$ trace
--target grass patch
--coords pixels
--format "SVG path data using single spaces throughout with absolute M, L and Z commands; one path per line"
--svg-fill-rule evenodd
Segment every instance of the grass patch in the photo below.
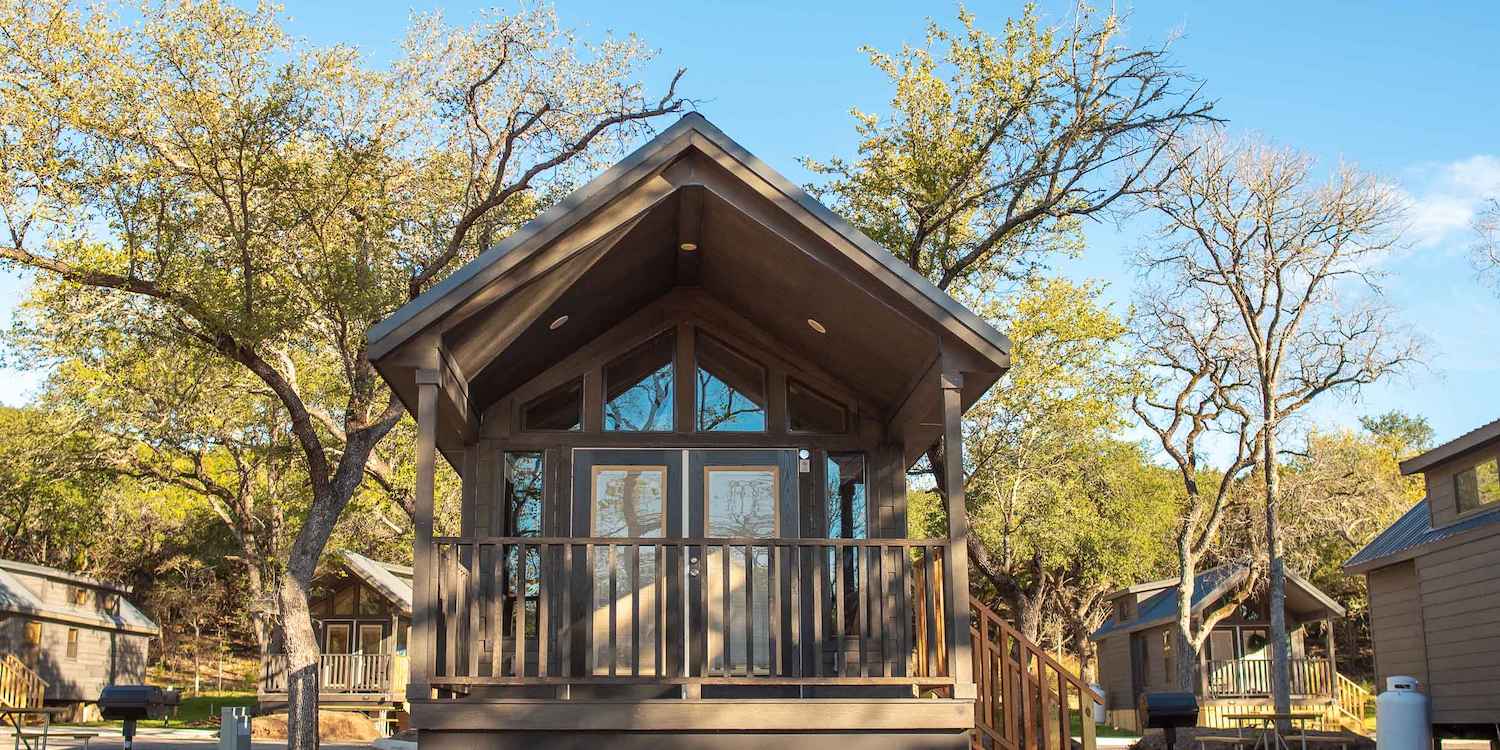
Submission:
M 183 697 L 174 715 L 162 721 L 154 720 L 137 722 L 137 727 L 218 728 L 220 711 L 224 707 L 242 706 L 253 707 L 257 699 L 254 692 L 232 692 L 226 691 L 222 693 L 205 693 L 197 696 Z M 123 722 L 117 721 L 88 722 L 86 726 L 106 728 L 119 728 Z
M 1096 724 L 1094 736 L 1106 738 L 1131 737 L 1138 737 L 1139 733 L 1122 729 L 1106 724 Z M 1070 735 L 1077 737 L 1082 735 L 1082 717 L 1075 711 L 1070 711 Z

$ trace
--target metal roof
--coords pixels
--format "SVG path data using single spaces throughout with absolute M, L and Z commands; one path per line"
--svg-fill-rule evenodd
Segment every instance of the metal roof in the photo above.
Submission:
M 1115 596 L 1133 589 L 1137 591 L 1164 588 L 1141 602 L 1135 619 L 1120 624 L 1112 614 L 1090 637 L 1093 641 L 1117 632 L 1129 632 L 1172 621 L 1176 616 L 1176 601 L 1175 588 L 1180 578 L 1173 578 L 1134 586 L 1111 595 Z M 1198 612 L 1227 594 L 1247 574 L 1247 569 L 1239 565 L 1223 565 L 1200 572 L 1195 576 L 1192 610 Z M 1287 582 L 1336 615 L 1341 617 L 1346 613 L 1343 607 L 1308 581 L 1287 570 Z
M 346 549 L 341 554 L 348 569 L 363 580 L 368 585 L 387 597 L 392 603 L 398 606 L 403 614 L 410 615 L 412 611 L 412 601 L 411 568 L 380 562 Z
M 118 587 L 98 584 L 91 579 L 50 568 L 11 561 L 0 561 L 0 611 L 45 619 L 55 620 L 108 630 L 124 631 L 153 636 L 160 634 L 158 625 L 126 599 Z M 16 576 L 16 572 L 45 576 L 50 578 L 73 581 L 120 595 L 118 613 L 109 613 L 96 608 L 68 603 L 46 603 Z
M 1379 567 L 1386 562 L 1393 563 L 1405 558 L 1404 554 L 1421 547 L 1433 544 L 1472 530 L 1500 524 L 1500 508 L 1477 514 L 1454 523 L 1434 529 L 1431 525 L 1427 499 L 1425 499 L 1415 505 L 1344 564 L 1345 570 L 1352 573 Z

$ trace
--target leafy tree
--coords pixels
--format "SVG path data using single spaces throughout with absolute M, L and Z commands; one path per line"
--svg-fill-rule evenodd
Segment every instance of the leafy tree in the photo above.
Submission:
M 1209 119 L 1212 105 L 1200 97 L 1197 85 L 1172 66 L 1167 46 L 1128 48 L 1119 44 L 1121 18 L 1112 14 L 1101 17 L 1079 4 L 1070 22 L 1048 28 L 1032 4 L 1018 18 L 1007 20 L 1001 34 L 985 32 L 971 12 L 960 10 L 956 29 L 929 22 L 924 45 L 889 53 L 865 47 L 871 63 L 888 78 L 893 90 L 888 118 L 854 110 L 859 143 L 857 159 L 804 160 L 805 166 L 828 181 L 811 189 L 911 267 L 945 290 L 968 287 L 985 293 L 999 282 L 1023 280 L 1039 269 L 1048 252 L 1077 250 L 1079 221 L 1125 206 L 1123 199 L 1152 189 L 1157 181 L 1148 171 L 1184 126 Z
M 281 555 L 276 604 L 289 657 L 290 747 L 316 748 L 317 643 L 307 608 L 308 587 L 338 518 L 366 480 L 374 448 L 396 426 L 404 411 L 367 362 L 364 337 L 369 327 L 553 199 L 604 157 L 644 132 L 651 118 L 683 108 L 675 77 L 662 98 L 649 98 L 634 78 L 650 53 L 635 37 L 587 45 L 562 28 L 548 6 L 489 16 L 471 27 L 454 29 L 432 15 L 418 18 L 392 70 L 368 71 L 348 47 L 312 48 L 286 35 L 271 7 L 245 11 L 221 2 L 147 4 L 129 26 L 100 9 L 77 10 L 66 0 L 0 1 L 0 185 L 1 259 L 37 271 L 44 282 L 33 299 L 44 318 L 107 317 L 120 336 L 148 339 L 236 368 L 274 399 L 293 440 L 310 499 Z
M 1165 290 L 1188 306 L 1177 310 L 1190 319 L 1204 303 L 1224 312 L 1233 381 L 1245 384 L 1226 396 L 1224 404 L 1254 419 L 1254 459 L 1262 484 L 1265 541 L 1269 568 L 1274 703 L 1279 713 L 1289 711 L 1289 639 L 1284 615 L 1285 579 L 1284 541 L 1281 526 L 1281 441 L 1291 418 L 1329 393 L 1349 392 L 1399 371 L 1418 356 L 1417 343 L 1398 328 L 1375 283 L 1375 264 L 1396 245 L 1400 206 L 1393 192 L 1371 176 L 1343 166 L 1318 185 L 1308 157 L 1252 141 L 1234 142 L 1216 132 L 1169 145 L 1172 165 L 1148 200 L 1164 221 L 1158 245 L 1145 251 L 1145 263 Z

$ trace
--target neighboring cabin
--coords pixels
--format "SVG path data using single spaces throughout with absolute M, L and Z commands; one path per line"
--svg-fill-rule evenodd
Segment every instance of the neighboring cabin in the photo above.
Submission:
M 1500 721 L 1500 424 L 1500 419 L 1400 464 L 1403 474 L 1424 474 L 1426 497 L 1345 564 L 1346 572 L 1367 576 L 1378 690 L 1384 691 L 1389 676 L 1415 676 L 1430 699 L 1435 736 L 1459 737 L 1478 733 L 1491 740 Z
M 407 671 L 406 655 L 412 604 L 411 568 L 377 561 L 351 551 L 342 551 L 337 564 L 316 579 L 310 607 L 319 636 L 321 684 L 320 703 L 323 708 L 362 711 L 389 727 L 393 712 L 404 711 Z M 269 654 L 263 662 L 257 697 L 263 711 L 283 709 L 286 703 L 286 660 L 283 654 Z
M 1137 730 L 1136 706 L 1142 693 L 1177 690 L 1175 657 L 1173 653 L 1177 578 L 1129 586 L 1108 595 L 1114 614 L 1091 636 L 1098 646 L 1099 681 L 1103 687 L 1110 723 Z M 1259 594 L 1215 626 L 1199 656 L 1198 679 L 1194 686 L 1203 707 L 1199 723 L 1208 726 L 1225 726 L 1224 713 L 1270 710 L 1271 697 L 1270 612 L 1267 597 Z M 1336 672 L 1332 621 L 1346 613 L 1337 602 L 1302 578 L 1289 573 L 1285 613 L 1292 640 L 1291 682 L 1295 709 L 1323 714 L 1326 726 L 1362 727 L 1362 704 L 1369 696 Z M 1242 567 L 1223 566 L 1201 572 L 1195 578 L 1193 610 L 1195 618 L 1218 607 L 1238 590 L 1248 572 Z M 1317 625 L 1318 637 L 1309 638 L 1309 625 Z
M 130 588 L 42 566 L 0 559 L 0 660 L 17 660 L 46 683 L 44 696 L 46 704 L 73 708 L 72 719 L 98 718 L 92 703 L 106 684 L 144 684 L 149 641 L 160 634 L 159 627 L 128 600 Z

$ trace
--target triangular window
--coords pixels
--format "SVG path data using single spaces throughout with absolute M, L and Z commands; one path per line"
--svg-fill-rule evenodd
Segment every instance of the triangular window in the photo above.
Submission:
M 660 335 L 610 363 L 604 369 L 605 399 L 603 426 L 606 431 L 633 431 L 666 432 L 674 429 L 674 338 L 671 331 Z
M 696 341 L 697 367 L 696 375 L 697 395 L 697 431 L 739 431 L 762 432 L 766 430 L 766 415 L 767 393 L 765 369 L 709 336 L 700 334 Z

